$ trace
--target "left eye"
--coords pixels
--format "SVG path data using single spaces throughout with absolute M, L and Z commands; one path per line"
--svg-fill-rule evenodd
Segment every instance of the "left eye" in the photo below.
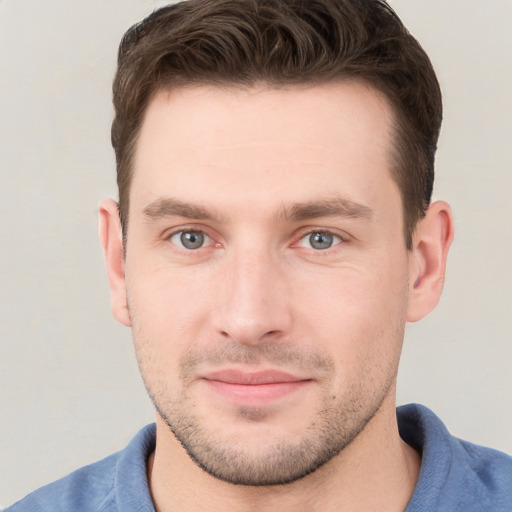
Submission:
M 210 238 L 204 233 L 200 231 L 194 231 L 191 230 L 187 231 L 181 231 L 174 234 L 170 237 L 171 242 L 179 247 L 189 250 L 196 250 L 202 247 L 210 242 Z
M 311 248 L 315 250 L 325 250 L 330 248 L 342 242 L 341 238 L 329 232 L 317 231 L 309 233 L 300 240 L 299 245 L 306 248 Z

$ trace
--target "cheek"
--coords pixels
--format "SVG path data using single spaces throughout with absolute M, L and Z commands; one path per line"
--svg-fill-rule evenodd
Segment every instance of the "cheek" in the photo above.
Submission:
M 151 272 L 142 273 L 138 272 L 131 273 L 128 266 L 126 275 L 128 304 L 132 322 L 133 336 L 139 358 L 152 362 L 152 366 L 177 367 L 180 355 L 199 339 L 204 338 L 203 332 L 207 329 L 209 311 L 208 290 L 208 281 L 199 276 L 176 271 L 163 270 L 154 265 Z
M 296 316 L 303 322 L 301 329 L 312 333 L 314 338 L 324 344 L 324 349 L 328 351 L 346 367 L 359 367 L 362 361 L 391 361 L 398 356 L 402 344 L 407 302 L 407 275 L 399 265 L 385 267 L 375 265 L 373 273 L 366 268 L 336 269 L 302 283 L 300 289 L 309 290 L 308 295 L 297 298 L 296 303 L 303 313 Z
M 372 400 L 388 390 L 396 378 L 404 333 L 405 319 L 404 295 L 397 293 L 392 301 L 388 295 L 383 302 L 381 293 L 375 290 L 372 281 L 364 285 L 359 281 L 357 287 L 351 287 L 351 280 L 346 280 L 343 286 L 338 289 L 338 297 L 326 297 L 322 307 L 316 307 L 311 316 L 313 335 L 316 344 L 323 342 L 322 350 L 331 358 L 336 369 L 332 385 L 333 395 L 352 402 L 357 407 Z M 323 324 L 323 329 L 319 332 L 317 328 Z

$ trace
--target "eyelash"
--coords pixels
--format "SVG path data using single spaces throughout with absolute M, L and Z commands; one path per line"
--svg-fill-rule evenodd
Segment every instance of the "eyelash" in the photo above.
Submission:
M 338 246 L 338 245 L 347 243 L 347 237 L 346 237 L 327 229 L 309 229 L 309 230 L 300 234 L 300 237 L 296 238 L 297 241 L 292 244 L 291 247 L 300 247 L 318 254 L 324 253 Z M 184 227 L 168 234 L 165 238 L 179 250 L 189 253 L 196 252 L 209 246 L 220 246 L 216 241 L 202 229 Z M 314 235 L 319 235 L 332 237 L 333 241 L 332 245 L 323 249 L 316 249 L 313 247 L 306 247 L 300 243 L 306 240 Z M 200 246 L 196 248 L 189 248 L 185 247 L 177 241 L 173 241 L 174 238 L 188 233 L 189 234 L 201 235 L 205 237 L 204 243 Z
M 205 231 L 201 229 L 189 228 L 181 228 L 181 229 L 174 231 L 166 236 L 166 239 L 179 249 L 188 252 L 195 252 L 200 249 L 202 249 L 210 245 L 216 245 L 213 240 Z M 206 245 L 204 244 L 194 249 L 189 248 L 185 247 L 174 241 L 175 237 L 182 236 L 185 234 L 191 234 L 204 236 Z
M 313 229 L 303 234 L 298 240 L 297 245 L 304 248 L 320 253 L 325 252 L 345 242 L 344 238 L 338 234 L 328 230 L 322 229 Z M 320 235 L 324 237 L 332 237 L 332 244 L 329 246 L 322 249 L 316 248 L 310 246 L 306 247 L 301 243 L 304 241 L 309 240 L 311 246 L 311 238 L 315 235 Z

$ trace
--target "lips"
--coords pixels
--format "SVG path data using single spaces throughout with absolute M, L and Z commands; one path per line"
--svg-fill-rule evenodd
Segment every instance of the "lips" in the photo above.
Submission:
M 221 370 L 206 374 L 202 379 L 209 389 L 224 399 L 229 401 L 236 405 L 249 407 L 262 406 L 286 397 L 297 392 L 312 381 L 299 376 L 295 376 L 285 372 L 273 370 L 268 370 L 253 372 L 245 372 L 237 370 Z
M 269 370 L 253 372 L 245 372 L 234 370 L 223 370 L 209 373 L 204 378 L 208 380 L 223 382 L 229 384 L 252 385 L 260 385 L 284 383 L 297 382 L 304 380 L 308 380 L 290 374 L 285 372 L 273 370 Z

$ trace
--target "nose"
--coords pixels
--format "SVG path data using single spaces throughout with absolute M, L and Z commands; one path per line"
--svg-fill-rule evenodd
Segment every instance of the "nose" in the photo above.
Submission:
M 292 323 L 292 315 L 287 290 L 285 274 L 282 270 L 282 263 L 268 251 L 261 250 L 255 251 L 239 251 L 239 252 L 230 256 L 225 263 L 226 267 L 223 273 L 222 283 L 219 288 L 218 305 L 216 309 L 214 322 L 217 330 L 221 335 L 241 344 L 250 345 L 255 345 L 270 338 L 280 339 L 289 333 Z

